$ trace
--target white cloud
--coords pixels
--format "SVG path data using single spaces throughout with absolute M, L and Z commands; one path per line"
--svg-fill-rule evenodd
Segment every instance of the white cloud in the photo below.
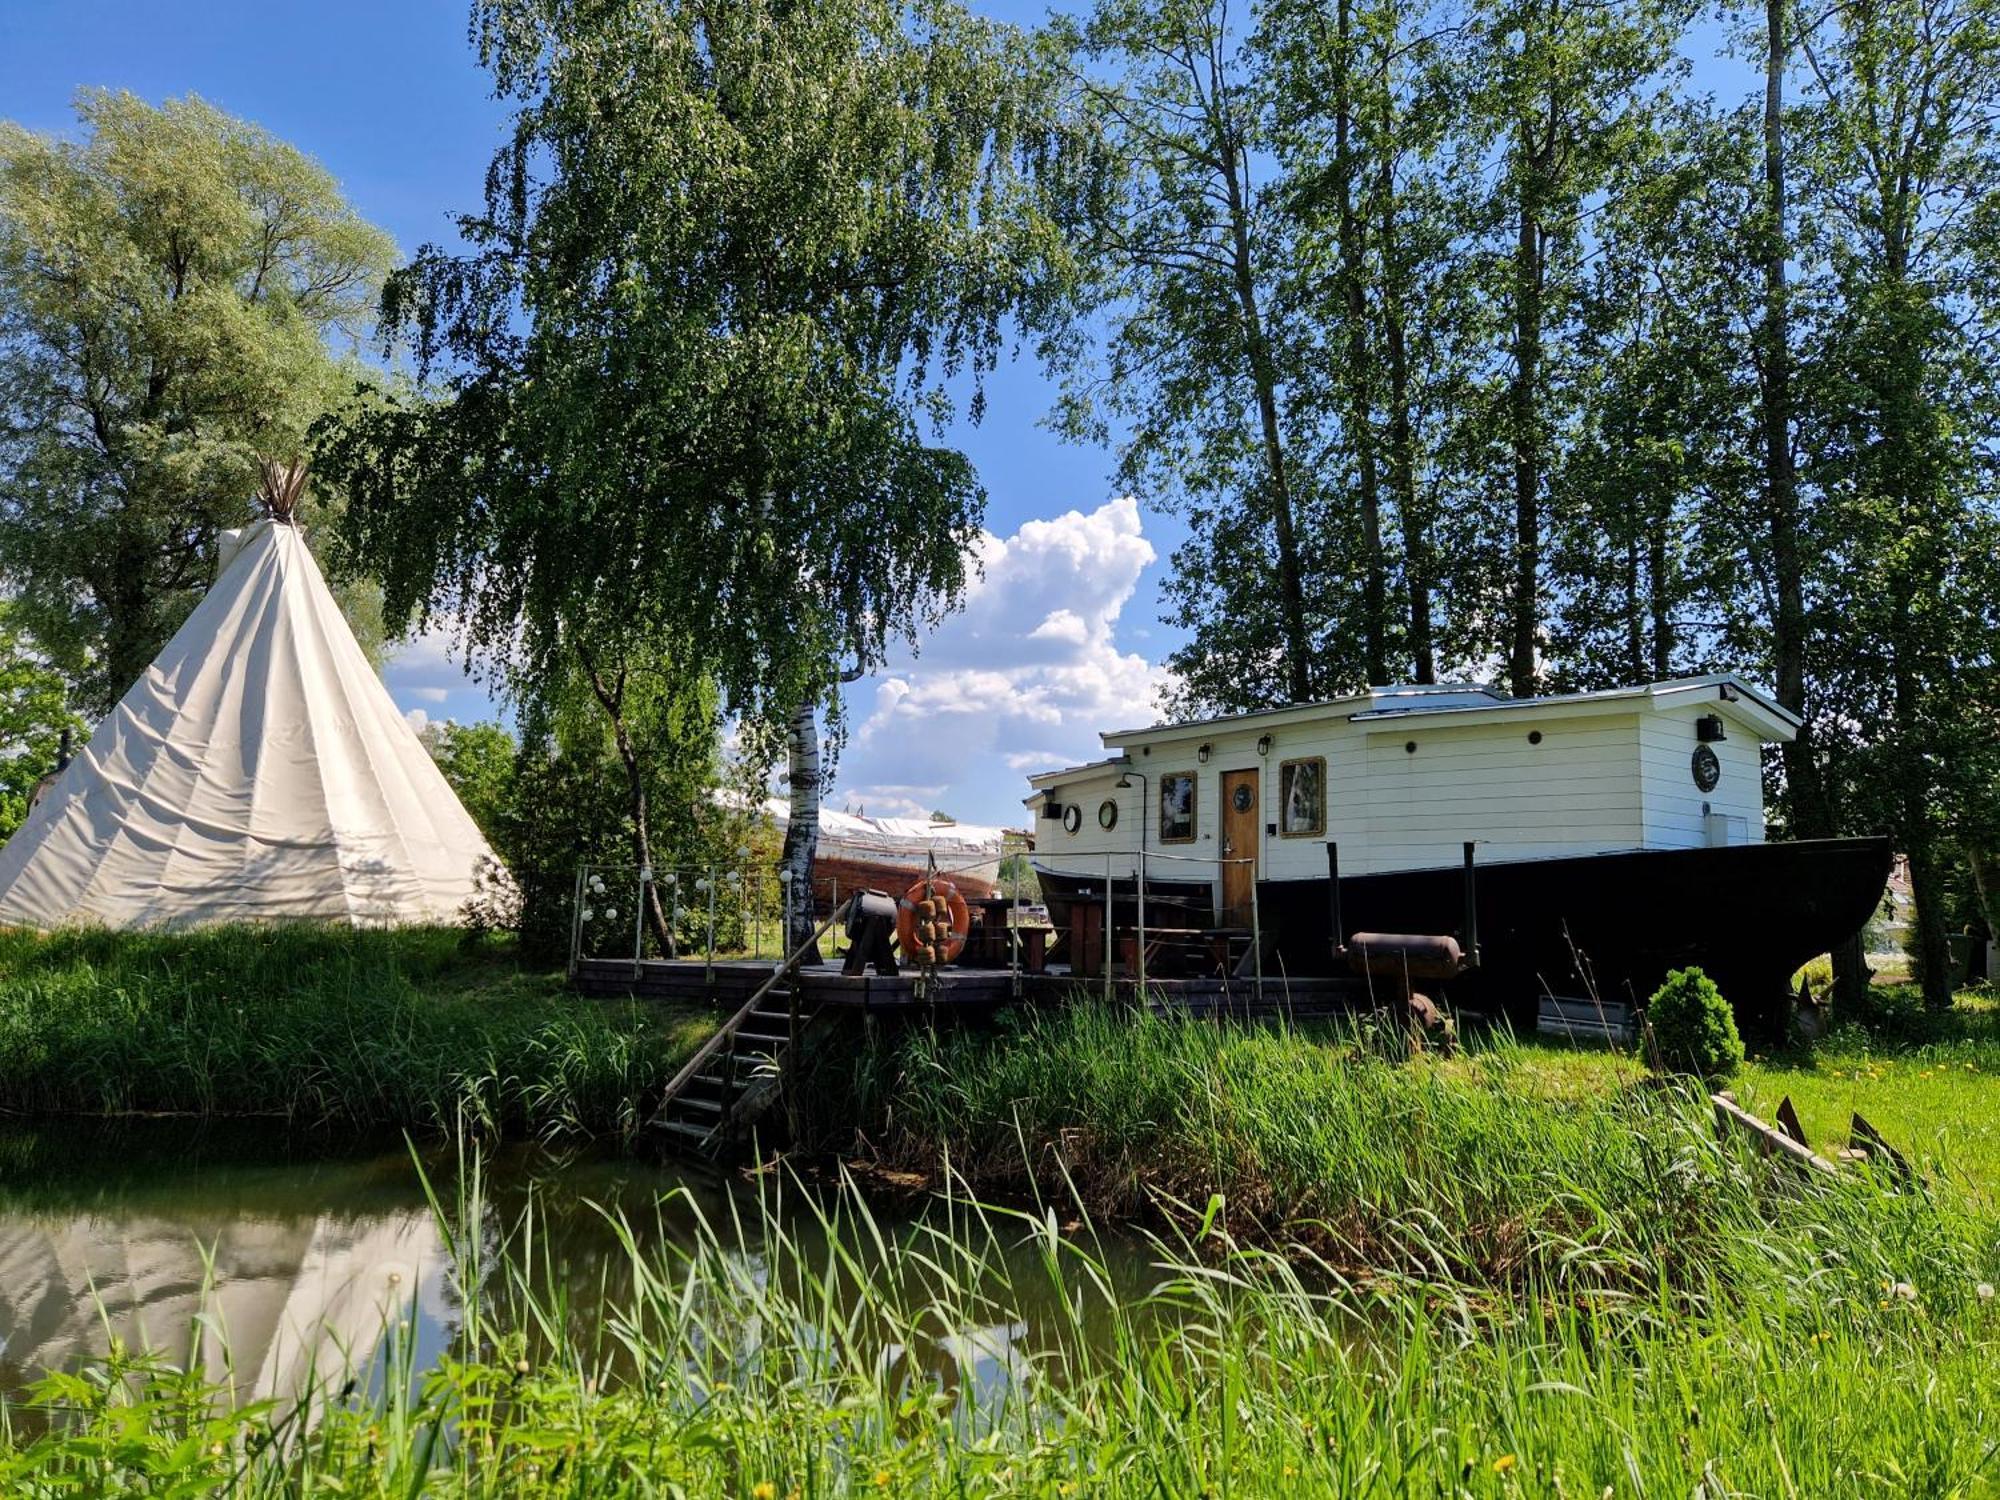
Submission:
M 404 689 L 405 695 L 426 703 L 443 704 L 450 695 L 450 689 L 440 686 L 417 686 Z
M 1025 773 L 1101 756 L 1100 732 L 1152 721 L 1165 673 L 1140 654 L 1119 649 L 1118 620 L 1157 552 L 1144 535 L 1137 502 L 1120 497 L 1095 509 L 1026 522 L 1009 538 L 984 534 L 977 549 L 983 569 L 963 607 L 924 642 L 920 654 L 895 660 L 856 709 L 858 727 L 840 765 L 833 805 L 864 803 L 870 812 L 925 812 L 940 806 L 962 817 L 1018 820 Z
M 403 716 L 413 731 L 421 735 L 429 726 L 431 721 L 430 716 L 424 709 L 418 708 L 406 710 Z

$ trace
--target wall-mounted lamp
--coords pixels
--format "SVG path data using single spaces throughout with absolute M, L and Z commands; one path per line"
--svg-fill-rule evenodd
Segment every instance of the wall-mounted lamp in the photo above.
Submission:
M 1726 738 L 1724 721 L 1719 715 L 1709 714 L 1697 719 L 1696 724 L 1698 742 L 1705 744 L 1723 742 Z
M 1272 746 L 1273 740 L 1270 734 L 1261 735 L 1256 744 L 1256 749 L 1259 756 L 1267 756 Z
M 1209 761 L 1211 753 L 1211 747 L 1207 742 L 1198 746 L 1197 755 L 1198 762 L 1205 764 Z
M 1723 702 L 1738 702 L 1739 695 L 1735 686 L 1731 683 L 1725 681 L 1719 684 L 1719 696 Z

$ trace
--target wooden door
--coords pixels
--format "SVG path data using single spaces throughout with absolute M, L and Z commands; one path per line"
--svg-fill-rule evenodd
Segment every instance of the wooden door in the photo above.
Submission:
M 1252 886 L 1256 876 L 1260 842 L 1261 799 L 1259 793 L 1259 772 L 1255 768 L 1224 772 L 1221 778 L 1221 856 L 1226 860 L 1247 860 L 1251 863 L 1225 863 L 1222 867 L 1222 921 L 1225 926 L 1248 927 L 1251 922 Z

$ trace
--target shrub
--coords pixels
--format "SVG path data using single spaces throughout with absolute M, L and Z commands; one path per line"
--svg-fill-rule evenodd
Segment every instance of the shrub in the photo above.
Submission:
M 1699 967 L 1671 971 L 1646 1008 L 1661 1064 L 1669 1070 L 1691 1072 L 1707 1079 L 1726 1079 L 1740 1067 L 1746 1053 L 1730 1007 L 1715 985 Z

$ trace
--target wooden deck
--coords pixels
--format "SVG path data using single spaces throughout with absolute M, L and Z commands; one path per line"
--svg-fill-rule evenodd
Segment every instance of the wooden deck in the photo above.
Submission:
M 1014 974 L 1009 970 L 949 966 L 938 971 L 927 992 L 913 969 L 895 977 L 845 975 L 832 963 L 800 968 L 801 1002 L 822 1014 L 986 1014 L 1015 1003 L 1048 1004 L 1104 995 L 1103 975 L 1076 978 L 1059 965 L 1042 974 Z M 1351 979 L 1266 976 L 1261 997 L 1251 979 L 1148 979 L 1145 993 L 1153 1010 L 1207 1015 L 1286 1015 L 1302 1020 L 1342 1014 L 1368 1003 L 1364 982 Z M 710 1004 L 734 1010 L 773 975 L 772 960 L 644 960 L 580 959 L 573 981 L 580 993 L 597 998 L 636 997 Z M 1112 999 L 1132 1004 L 1138 986 L 1130 977 L 1112 977 Z

